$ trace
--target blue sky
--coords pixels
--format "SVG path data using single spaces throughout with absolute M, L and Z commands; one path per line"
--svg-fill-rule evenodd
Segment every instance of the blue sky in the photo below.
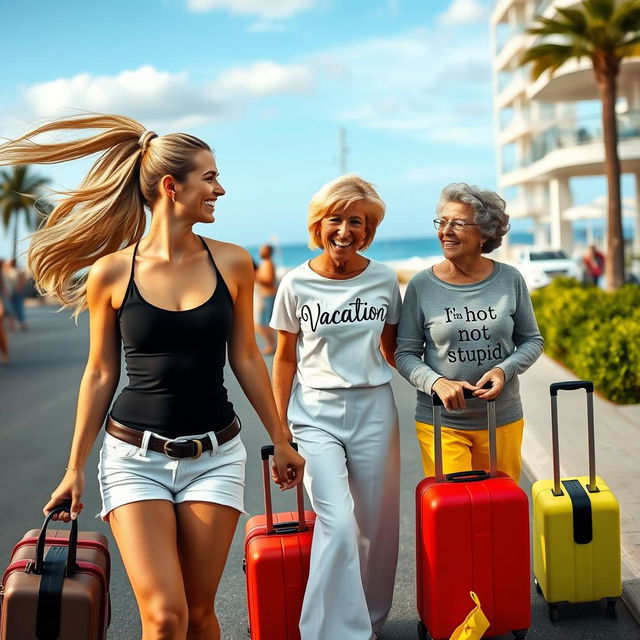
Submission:
M 0 136 L 11 137 L 48 118 L 84 110 L 122 113 L 133 117 L 161 134 L 181 130 L 200 136 L 214 147 L 227 195 L 219 204 L 214 227 L 197 229 L 204 234 L 249 246 L 276 237 L 283 243 L 305 241 L 306 205 L 316 189 L 339 173 L 338 132 L 344 126 L 348 144 L 347 169 L 375 182 L 388 206 L 388 215 L 378 233 L 385 238 L 429 235 L 433 206 L 442 185 L 458 179 L 495 187 L 488 0 L 148 0 L 97 2 L 27 0 L 4 5 L 2 46 L 5 61 L 0 106 Z M 58 187 L 76 187 L 89 163 L 76 162 L 39 168 Z M 7 237 L 0 241 L 0 252 L 7 253 Z
M 338 132 L 344 126 L 348 144 L 347 169 L 375 183 L 389 208 L 378 236 L 396 238 L 433 234 L 430 221 L 439 190 L 448 182 L 465 181 L 496 188 L 491 82 L 491 62 L 489 22 L 490 0 L 139 0 L 98 2 L 28 0 L 3 7 L 4 32 L 1 46 L 5 61 L 0 109 L 0 136 L 12 137 L 51 117 L 87 110 L 128 114 L 160 134 L 184 130 L 205 139 L 214 148 L 227 196 L 218 204 L 214 226 L 197 228 L 200 233 L 248 246 L 275 239 L 282 243 L 305 242 L 306 205 L 316 189 L 339 173 Z M 89 166 L 88 161 L 38 168 L 59 188 L 75 187 Z M 0 255 L 8 253 L 6 233 L 0 230 Z

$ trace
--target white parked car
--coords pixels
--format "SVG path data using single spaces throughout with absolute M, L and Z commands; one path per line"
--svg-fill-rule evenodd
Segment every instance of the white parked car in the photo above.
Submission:
M 524 278 L 527 286 L 530 290 L 546 286 L 556 277 L 561 276 L 572 277 L 581 281 L 583 276 L 581 267 L 562 249 L 547 247 L 538 247 L 534 246 L 521 248 L 518 255 L 518 267 Z

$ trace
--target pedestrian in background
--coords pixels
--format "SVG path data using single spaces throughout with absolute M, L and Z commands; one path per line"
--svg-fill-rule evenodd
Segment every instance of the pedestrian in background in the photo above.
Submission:
M 317 517 L 314 531 L 309 572 L 299 625 L 302 640 L 370 640 L 382 629 L 391 607 L 398 551 L 399 523 L 399 440 L 398 417 L 390 384 L 401 303 L 397 277 L 391 269 L 359 253 L 371 245 L 386 208 L 373 186 L 356 175 L 344 175 L 322 187 L 310 201 L 307 222 L 311 249 L 322 249 L 322 253 L 285 274 L 278 290 L 271 326 L 278 331 L 278 343 L 273 365 L 273 386 L 283 430 L 294 437 L 306 461 L 305 484 Z
M 195 235 L 193 224 L 213 222 L 216 200 L 225 194 L 210 147 L 200 139 L 181 133 L 158 136 L 130 118 L 112 115 L 93 115 L 54 121 L 0 147 L 0 164 L 55 163 L 101 153 L 79 188 L 61 200 L 31 241 L 29 263 L 38 286 L 78 313 L 90 308 L 90 353 L 80 387 L 73 440 L 65 475 L 44 508 L 45 514 L 70 497 L 72 519 L 82 510 L 85 463 L 106 416 L 108 425 L 100 454 L 99 479 L 102 501 L 101 516 L 110 524 L 140 609 L 144 638 L 220 640 L 220 630 L 214 609 L 215 596 L 243 502 L 245 450 L 239 436 L 239 423 L 224 387 L 223 372 L 228 349 L 230 365 L 275 444 L 276 481 L 285 489 L 301 482 L 304 463 L 282 434 L 266 367 L 255 342 L 252 307 L 253 271 L 249 253 L 237 246 Z M 51 144 L 34 142 L 38 135 L 68 130 L 99 130 L 89 138 Z M 120 377 L 121 343 L 124 347 L 129 382 L 109 410 Z M 143 239 L 146 206 L 152 211 L 149 232 Z M 87 279 L 73 280 L 73 276 L 89 266 Z
M 599 251 L 596 246 L 592 244 L 588 247 L 583 259 L 586 280 L 589 285 L 599 286 L 600 279 L 604 272 L 604 268 L 605 258 L 602 252 Z
M 543 344 L 524 279 L 516 268 L 484 256 L 499 247 L 510 225 L 504 201 L 497 193 L 462 183 L 452 183 L 442 190 L 434 222 L 445 260 L 415 275 L 408 284 L 398 331 L 398 347 L 395 353 L 398 371 L 417 388 L 416 426 L 425 476 L 435 476 L 432 392 L 436 392 L 443 401 L 442 424 L 443 469 L 445 473 L 489 469 L 489 454 L 486 409 L 486 400 L 495 400 L 497 435 L 498 468 L 518 482 L 521 471 L 521 447 L 524 424 L 518 377 L 536 361 L 542 352 Z M 471 390 L 475 398 L 465 401 L 463 389 Z
M 273 249 L 271 245 L 266 244 L 261 246 L 259 252 L 260 262 L 255 271 L 255 276 L 258 292 L 260 299 L 259 316 L 256 325 L 256 330 L 263 340 L 265 345 L 261 352 L 265 355 L 270 355 L 275 352 L 276 340 L 276 336 L 274 331 L 269 325 L 273 310 L 274 302 L 277 290 L 277 281 L 275 265 L 272 259 Z
M 19 267 L 15 258 L 10 260 L 5 260 L 2 267 L 4 275 L 6 298 L 8 299 L 13 314 L 12 319 L 12 330 L 16 330 L 17 326 L 23 331 L 27 331 L 27 326 L 24 309 L 24 299 L 26 291 L 27 279 L 25 271 Z

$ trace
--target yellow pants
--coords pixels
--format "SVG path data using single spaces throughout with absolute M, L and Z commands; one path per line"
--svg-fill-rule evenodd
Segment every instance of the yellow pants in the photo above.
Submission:
M 446 427 L 442 427 L 443 470 L 445 474 L 463 471 L 489 469 L 489 439 L 487 430 L 464 430 Z M 505 472 L 518 483 L 521 471 L 521 446 L 523 434 L 524 421 L 521 419 L 497 428 L 497 464 L 498 470 Z M 426 477 L 435 476 L 433 425 L 416 421 L 417 436 L 420 446 L 424 472 Z

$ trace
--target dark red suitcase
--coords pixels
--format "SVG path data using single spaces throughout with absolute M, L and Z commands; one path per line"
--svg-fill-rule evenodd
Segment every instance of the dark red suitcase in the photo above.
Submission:
M 78 532 L 77 520 L 72 522 L 71 530 L 47 530 L 52 514 L 70 510 L 68 504 L 54 510 L 47 516 L 41 530 L 31 530 L 15 545 L 10 562 L 2 578 L 2 601 L 0 621 L 0 639 L 6 640 L 105 640 L 110 618 L 109 591 L 110 558 L 107 539 L 98 532 Z
M 490 625 L 486 637 L 512 632 L 516 638 L 524 638 L 530 623 L 530 567 L 529 512 L 527 496 L 511 477 L 497 471 L 495 408 L 493 400 L 487 403 L 490 450 L 490 472 L 475 471 L 443 475 L 441 432 L 441 400 L 433 393 L 434 417 L 434 440 L 436 476 L 423 479 L 416 487 L 417 597 L 421 639 L 430 636 L 435 640 L 448 640 L 453 632 L 475 606 L 469 595 L 471 590 L 476 593 Z
M 304 511 L 303 485 L 297 487 L 297 512 L 286 512 L 273 514 L 271 500 L 269 456 L 273 454 L 273 446 L 264 446 L 262 450 L 265 514 L 249 518 L 245 528 L 245 549 L 244 568 L 246 575 L 249 622 L 249 632 L 252 640 L 300 640 L 299 621 L 303 598 L 309 571 L 309 561 L 315 515 L 312 511 Z

